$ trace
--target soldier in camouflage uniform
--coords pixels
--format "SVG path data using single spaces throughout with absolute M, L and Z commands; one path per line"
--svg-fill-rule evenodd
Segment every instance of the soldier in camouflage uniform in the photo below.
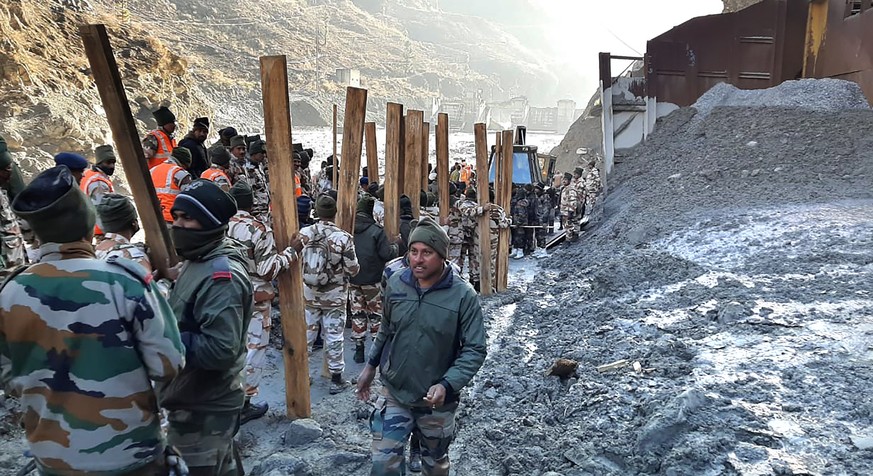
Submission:
M 271 314 L 272 302 L 276 291 L 272 284 L 281 270 L 286 269 L 298 258 L 294 248 L 290 247 L 278 254 L 272 229 L 252 215 L 253 199 L 253 191 L 245 181 L 239 181 L 232 187 L 231 194 L 236 200 L 238 211 L 230 220 L 228 225 L 227 236 L 243 244 L 249 261 L 249 271 L 254 292 L 254 308 L 247 334 L 247 351 L 245 367 L 246 379 L 245 383 L 246 401 L 241 416 L 241 424 L 264 415 L 268 409 L 267 402 L 251 403 L 251 399 L 258 394 L 259 385 L 263 372 L 272 324 Z
M 171 210 L 174 220 L 171 232 L 173 243 L 179 256 L 185 260 L 169 297 L 186 349 L 186 366 L 178 378 L 160 388 L 161 405 L 168 411 L 168 442 L 180 450 L 194 475 L 234 476 L 243 474 L 242 464 L 233 439 L 239 427 L 240 412 L 244 404 L 242 376 L 246 355 L 246 333 L 253 311 L 253 290 L 247 270 L 247 260 L 241 251 L 241 247 L 225 236 L 228 221 L 237 212 L 234 200 L 213 182 L 199 179 L 177 196 Z
M 254 203 L 252 211 L 253 215 L 266 224 L 271 224 L 270 209 L 270 197 L 268 179 L 265 169 L 266 163 L 266 142 L 259 140 L 252 143 L 249 148 L 249 158 L 246 160 L 244 168 L 247 180 L 253 191 Z
M 601 195 L 603 188 L 600 173 L 596 161 L 592 161 L 589 166 L 588 174 L 584 178 L 584 185 L 586 205 L 586 218 L 597 220 L 602 212 L 602 199 Z
M 300 234 L 303 245 L 302 258 L 306 322 L 307 326 L 307 341 L 310 348 L 318 332 L 318 324 L 322 324 L 326 342 L 325 349 L 327 355 L 328 367 L 332 376 L 329 392 L 333 394 L 341 392 L 349 385 L 343 378 L 344 364 L 343 354 L 344 328 L 346 320 L 346 304 L 349 278 L 360 272 L 352 236 L 335 225 L 333 221 L 337 213 L 336 200 L 324 194 L 316 200 L 316 213 L 319 219 L 316 223 L 301 230 Z M 317 255 L 319 249 L 328 254 L 326 262 L 320 263 Z
M 373 214 L 374 199 L 368 193 L 358 201 L 354 232 L 354 245 L 361 271 L 350 279 L 350 308 L 352 315 L 352 339 L 355 343 L 354 362 L 363 363 L 365 354 L 365 339 L 368 329 L 373 339 L 378 332 L 382 309 L 382 289 L 380 285 L 380 277 L 386 263 L 398 256 L 400 236 L 389 239 L 383 228 L 376 223 Z
M 2 232 L 2 241 L 0 241 L 0 269 L 0 279 L 4 278 L 12 268 L 22 265 L 27 261 L 27 254 L 24 240 L 18 221 L 14 215 L 7 194 L 6 186 L 11 181 L 13 170 L 13 159 L 7 147 L 6 140 L 0 137 L 0 232 Z
M 248 180 L 245 167 L 246 163 L 247 147 L 245 137 L 240 135 L 237 135 L 230 139 L 230 144 L 229 151 L 232 157 L 228 167 L 228 175 L 232 183 L 235 183 L 240 180 Z
M 104 260 L 115 255 L 135 262 L 142 266 L 147 272 L 151 273 L 153 268 L 144 245 L 131 243 L 131 239 L 140 229 L 134 207 L 129 198 L 119 194 L 110 193 L 103 195 L 101 202 L 96 207 L 98 216 L 103 226 L 105 237 L 95 248 L 96 257 Z
M 515 193 L 511 201 L 511 210 L 513 227 L 511 232 L 513 252 L 509 258 L 519 259 L 524 257 L 524 253 L 526 234 L 526 229 L 522 227 L 529 225 L 529 212 L 528 214 L 529 204 L 527 194 L 523 188 L 518 188 Z
M 167 472 L 157 398 L 151 382 L 166 382 L 177 376 L 184 366 L 184 350 L 172 311 L 142 268 L 124 259 L 96 260 L 91 243 L 95 220 L 94 210 L 66 167 L 58 166 L 41 173 L 16 198 L 12 205 L 17 215 L 28 220 L 42 245 L 40 261 L 10 277 L 0 292 L 0 348 L 3 360 L 0 383 L 19 399 L 24 411 L 23 425 L 39 474 L 159 475 Z
M 464 200 L 458 202 L 457 206 L 460 217 L 460 222 L 463 236 L 460 253 L 459 266 L 463 271 L 463 263 L 467 261 L 472 283 L 472 270 L 479 269 L 478 256 L 473 250 L 477 246 L 475 238 L 478 225 L 478 217 L 484 214 L 485 211 L 479 206 L 476 200 L 477 194 L 475 189 L 471 188 L 467 188 L 465 192 L 465 196 Z
M 578 193 L 577 189 L 572 183 L 573 178 L 571 174 L 565 173 L 562 183 L 563 187 L 561 193 L 560 214 L 561 220 L 564 225 L 567 241 L 572 242 L 577 240 L 580 231 L 577 216 L 579 204 Z

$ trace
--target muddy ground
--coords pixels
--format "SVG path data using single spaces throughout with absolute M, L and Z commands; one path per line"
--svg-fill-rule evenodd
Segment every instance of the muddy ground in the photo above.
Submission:
M 530 258 L 515 262 L 510 292 L 484 300 L 490 355 L 465 395 L 451 454 L 456 475 L 873 475 L 873 398 L 870 394 L 873 268 L 870 237 L 873 230 L 873 112 L 860 110 L 837 112 L 790 108 L 715 108 L 703 119 L 692 109 L 682 109 L 662 120 L 655 135 L 617 166 L 611 176 L 603 220 L 591 226 L 578 243 L 563 246 L 538 263 Z M 313 421 L 284 421 L 280 353 L 272 349 L 262 396 L 273 406 L 266 418 L 243 426 L 239 437 L 250 474 L 285 475 L 368 475 L 367 405 L 355 402 L 351 392 L 329 397 L 326 380 L 316 377 L 313 392 Z M 565 380 L 543 374 L 559 356 L 579 361 L 577 375 Z M 3 437 L 0 471 L 22 445 L 7 433 Z M 628 365 L 601 373 L 595 367 L 621 360 Z M 311 373 L 317 376 L 321 354 L 314 353 Z M 348 377 L 358 372 L 348 353 Z

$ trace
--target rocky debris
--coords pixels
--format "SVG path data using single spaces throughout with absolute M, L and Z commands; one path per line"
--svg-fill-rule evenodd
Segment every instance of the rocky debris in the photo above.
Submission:
M 288 446 L 294 447 L 308 444 L 320 438 L 323 433 L 322 429 L 317 422 L 311 419 L 300 419 L 290 423 L 284 435 L 284 443 Z
M 834 82 L 823 82 L 819 98 L 849 98 L 844 107 L 811 108 L 812 99 L 796 99 L 803 107 L 766 106 L 773 92 L 762 92 L 756 106 L 713 107 L 705 117 L 687 107 L 661 119 L 655 134 L 614 169 L 603 221 L 589 229 L 581 243 L 555 249 L 534 281 L 516 284 L 511 293 L 524 298 L 510 302 L 496 298 L 483 300 L 487 315 L 510 331 L 492 337 L 489 357 L 463 402 L 452 457 L 459 474 L 726 474 L 867 474 L 873 469 L 863 438 L 850 439 L 872 425 L 873 397 L 857 390 L 871 384 L 868 368 L 873 252 L 873 147 L 866 131 L 873 127 L 873 112 L 844 95 L 831 95 Z M 544 378 L 538 369 L 548 368 L 558 357 L 579 361 L 578 378 L 563 380 Z M 596 372 L 596 366 L 621 360 L 640 363 L 640 371 Z M 815 89 L 815 81 L 801 86 Z
M 571 376 L 575 376 L 579 365 L 577 361 L 561 358 L 556 361 L 545 373 L 546 376 L 556 376 L 562 379 L 568 378 Z

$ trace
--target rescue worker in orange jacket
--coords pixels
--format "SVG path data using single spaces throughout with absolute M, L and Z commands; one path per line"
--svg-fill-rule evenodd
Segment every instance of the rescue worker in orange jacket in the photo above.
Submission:
M 173 135 L 177 127 L 175 116 L 167 107 L 163 106 L 152 113 L 157 123 L 158 128 L 148 133 L 142 142 L 143 151 L 150 170 L 151 169 L 169 159 L 177 144 Z
M 171 210 L 177 195 L 193 180 L 187 171 L 192 161 L 192 156 L 189 150 L 183 147 L 177 147 L 167 161 L 150 169 L 150 173 L 161 208 L 164 220 L 170 225 L 174 222 Z
M 114 187 L 110 177 L 113 175 L 117 160 L 111 145 L 100 145 L 95 150 L 95 155 L 96 159 L 95 164 L 85 171 L 80 186 L 81 190 L 88 196 L 95 207 L 100 203 L 104 195 L 110 193 L 114 193 Z M 95 226 L 94 238 L 97 243 L 102 241 L 104 233 L 101 227 L 101 223 L 98 215 Z
M 214 182 L 223 190 L 229 193 L 233 183 L 229 176 L 230 168 L 231 155 L 229 151 L 223 147 L 209 149 L 209 158 L 212 164 L 210 167 L 201 174 L 200 178 Z

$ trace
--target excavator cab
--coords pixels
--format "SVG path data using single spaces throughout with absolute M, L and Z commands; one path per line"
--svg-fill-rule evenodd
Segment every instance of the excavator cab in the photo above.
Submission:
M 513 165 L 512 178 L 513 184 L 523 185 L 528 184 L 535 184 L 541 182 L 550 183 L 550 178 L 554 172 L 556 157 L 544 154 L 538 154 L 536 146 L 525 145 L 526 128 L 518 125 L 513 146 Z M 496 147 L 492 145 L 489 160 L 489 182 L 494 184 L 496 177 L 496 164 L 494 160 Z

